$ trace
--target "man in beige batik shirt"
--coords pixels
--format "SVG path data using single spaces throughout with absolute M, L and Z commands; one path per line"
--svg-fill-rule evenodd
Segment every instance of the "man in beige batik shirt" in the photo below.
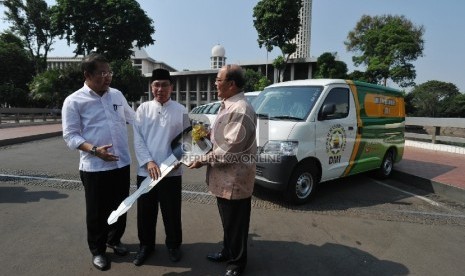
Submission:
M 219 70 L 215 83 L 217 87 L 218 97 L 222 99 L 222 106 L 212 129 L 211 138 L 213 145 L 213 151 L 193 163 L 189 168 L 199 168 L 207 164 L 207 172 L 206 179 L 210 192 L 217 197 L 217 203 L 224 231 L 223 250 L 206 255 L 208 260 L 216 262 L 226 262 L 227 266 L 225 276 L 241 275 L 247 264 L 247 245 L 251 208 L 251 198 L 253 191 L 256 166 L 255 162 L 256 150 L 256 116 L 252 107 L 247 101 L 242 90 L 245 83 L 243 69 L 237 65 L 226 65 Z

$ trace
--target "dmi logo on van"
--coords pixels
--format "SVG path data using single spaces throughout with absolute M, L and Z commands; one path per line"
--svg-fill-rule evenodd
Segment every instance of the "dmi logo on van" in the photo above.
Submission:
M 326 149 L 329 156 L 329 164 L 341 163 L 341 152 L 343 152 L 345 148 L 346 144 L 346 136 L 344 128 L 339 124 L 338 124 L 331 127 L 327 135 L 326 142 Z

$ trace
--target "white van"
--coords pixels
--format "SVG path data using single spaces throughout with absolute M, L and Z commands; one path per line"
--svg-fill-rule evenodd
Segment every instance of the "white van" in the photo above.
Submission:
M 288 200 L 296 204 L 306 203 L 314 193 L 317 183 L 376 169 L 380 176 L 386 177 L 391 174 L 394 163 L 401 160 L 404 148 L 404 135 L 405 107 L 403 95 L 400 91 L 385 87 L 362 82 L 331 79 L 312 79 L 278 83 L 267 87 L 255 100 L 254 104 L 258 119 L 257 134 L 258 152 L 256 176 L 256 183 L 264 187 L 285 192 Z
M 221 103 L 220 101 L 214 101 L 216 102 L 209 103 L 202 105 L 193 108 L 189 114 L 189 117 L 193 123 L 201 123 L 207 126 L 212 126 L 216 119 Z M 261 91 L 254 91 L 252 92 L 245 92 L 244 94 L 246 99 L 252 106 L 255 99 Z
M 221 101 L 216 101 L 214 102 L 198 106 L 192 109 L 189 115 L 190 120 L 194 123 L 201 123 L 207 126 L 212 126 L 217 116 L 217 114 L 221 105 Z

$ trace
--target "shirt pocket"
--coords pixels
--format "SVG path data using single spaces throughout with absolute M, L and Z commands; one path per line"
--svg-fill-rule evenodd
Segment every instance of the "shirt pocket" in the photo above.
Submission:
M 112 103 L 113 113 L 112 111 L 114 121 L 117 122 L 122 123 L 126 123 L 124 108 L 123 103 L 119 102 L 114 102 Z

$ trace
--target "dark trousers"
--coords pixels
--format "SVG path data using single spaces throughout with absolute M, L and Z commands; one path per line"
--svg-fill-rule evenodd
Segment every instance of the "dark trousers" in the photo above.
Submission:
M 106 250 L 106 244 L 118 244 L 124 233 L 126 225 L 126 214 L 121 216 L 114 224 L 108 226 L 107 219 L 112 211 L 117 209 L 121 202 L 129 195 L 130 179 L 130 167 L 126 166 L 115 170 L 95 172 L 88 172 L 80 171 L 80 177 L 85 190 L 86 210 L 87 238 L 90 251 L 94 255 L 104 254 Z
M 166 177 L 147 193 L 140 196 L 137 201 L 137 217 L 138 235 L 141 246 L 146 246 L 154 248 L 155 244 L 156 227 L 159 205 L 164 225 L 166 238 L 165 243 L 168 248 L 178 248 L 182 242 L 181 206 L 182 176 L 174 176 L 172 177 Z M 139 187 L 141 183 L 146 177 L 137 176 L 137 186 Z
M 226 256 L 230 256 L 230 261 L 228 261 L 228 269 L 238 269 L 243 270 L 247 263 L 247 244 L 251 210 L 251 198 L 236 200 L 229 200 L 217 197 L 217 203 L 223 227 L 224 233 L 223 248 L 222 253 Z

